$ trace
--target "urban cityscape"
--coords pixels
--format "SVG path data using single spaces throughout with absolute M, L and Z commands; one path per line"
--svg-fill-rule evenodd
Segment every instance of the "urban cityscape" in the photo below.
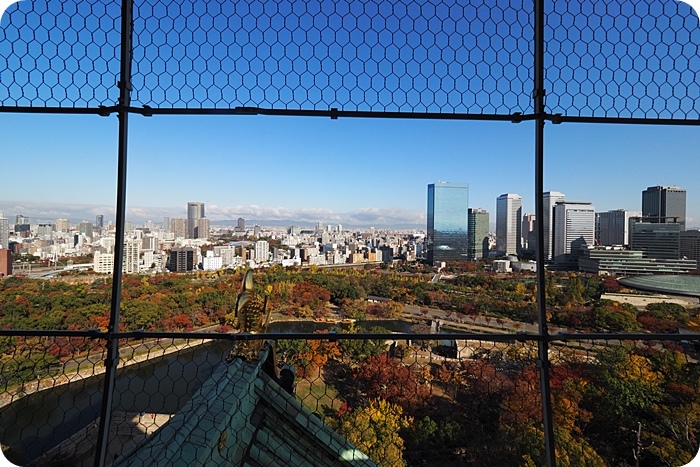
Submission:
M 366 262 L 391 264 L 393 260 L 412 261 L 422 260 L 434 266 L 456 261 L 494 260 L 494 269 L 502 271 L 533 270 L 537 237 L 534 214 L 522 212 L 522 196 L 514 193 L 504 193 L 496 198 L 495 232 L 490 230 L 491 214 L 485 209 L 469 207 L 469 184 L 438 181 L 427 186 L 426 230 L 405 231 L 386 229 L 345 230 L 341 224 L 291 225 L 287 227 L 246 225 L 246 219 L 238 218 L 233 226 L 212 226 L 202 202 L 189 202 L 183 216 L 137 225 L 126 221 L 123 268 L 124 273 L 184 272 L 198 270 L 211 271 L 242 266 L 257 267 L 279 264 L 285 266 L 354 264 Z M 686 230 L 686 189 L 675 186 L 652 186 L 641 191 L 639 211 L 617 210 L 598 212 L 590 202 L 567 200 L 564 193 L 549 191 L 544 193 L 544 256 L 549 268 L 598 274 L 629 275 L 659 273 L 682 273 L 695 270 L 700 260 L 700 230 Z M 12 220 L 0 212 L 0 249 L 5 250 L 0 268 L 0 276 L 31 273 L 28 258 L 46 262 L 47 266 L 90 269 L 99 274 L 111 274 L 114 267 L 115 224 L 98 214 L 94 220 L 75 221 L 63 218 L 35 223 L 19 212 Z

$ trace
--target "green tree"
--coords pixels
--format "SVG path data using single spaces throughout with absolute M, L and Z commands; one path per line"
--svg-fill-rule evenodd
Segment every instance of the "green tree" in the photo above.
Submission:
M 372 400 L 367 407 L 355 409 L 343 416 L 340 422 L 339 431 L 346 439 L 382 467 L 403 467 L 405 464 L 403 459 L 404 441 L 398 432 L 410 426 L 412 419 L 404 417 L 400 406 L 381 400 Z

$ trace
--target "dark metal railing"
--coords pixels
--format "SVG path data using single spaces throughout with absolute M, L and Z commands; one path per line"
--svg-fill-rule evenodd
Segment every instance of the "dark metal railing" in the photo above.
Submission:
M 168 2 L 157 0 L 124 1 L 120 5 L 99 0 L 79 3 L 22 2 L 8 9 L 9 20 L 0 31 L 0 113 L 118 115 L 119 121 L 117 152 L 116 242 L 110 318 L 107 331 L 0 331 L 0 337 L 55 339 L 59 337 L 86 339 L 106 350 L 95 466 L 105 466 L 121 342 L 126 339 L 212 339 L 237 342 L 259 339 L 255 335 L 188 333 L 119 332 L 123 240 L 125 223 L 129 114 L 158 117 L 164 115 L 314 116 L 328 118 L 380 118 L 535 122 L 535 189 L 537 232 L 542 232 L 545 122 L 566 123 L 684 125 L 700 125 L 697 107 L 700 33 L 690 8 L 684 2 L 626 1 L 576 3 L 559 1 L 467 3 L 421 1 L 363 2 Z M 548 466 L 557 465 L 551 389 L 551 353 L 554 345 L 578 340 L 698 342 L 698 337 L 660 334 L 548 334 L 542 237 L 538 239 L 538 335 L 452 333 L 443 339 L 536 342 L 545 459 Z M 376 339 L 430 339 L 430 335 L 338 335 L 333 338 L 342 341 Z M 314 334 L 293 335 L 294 339 L 315 340 L 324 339 Z M 290 339 L 289 335 L 271 334 L 268 339 Z

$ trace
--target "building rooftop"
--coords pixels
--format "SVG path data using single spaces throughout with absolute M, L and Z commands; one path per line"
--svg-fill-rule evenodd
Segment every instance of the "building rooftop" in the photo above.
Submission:
M 646 276 L 640 276 L 623 278 L 618 281 L 625 286 L 639 289 L 664 293 L 700 297 L 700 276 L 696 275 L 650 275 Z

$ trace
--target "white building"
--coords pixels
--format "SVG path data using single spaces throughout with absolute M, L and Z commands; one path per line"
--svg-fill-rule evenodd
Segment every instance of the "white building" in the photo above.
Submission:
M 109 274 L 113 273 L 114 265 L 114 255 L 109 253 L 101 253 L 98 251 L 94 253 L 93 268 L 95 273 Z
M 595 219 L 595 209 L 590 202 L 558 202 L 554 209 L 554 220 L 553 253 L 555 262 L 576 266 L 581 247 L 594 245 Z
M 262 240 L 255 242 L 255 250 L 254 248 L 255 259 L 258 264 L 268 262 L 269 260 L 269 242 Z
M 130 239 L 126 241 L 124 246 L 123 263 L 122 269 L 124 273 L 139 273 L 141 240 L 137 239 Z
M 202 266 L 203 270 L 208 271 L 215 271 L 221 269 L 223 266 L 223 258 L 220 256 L 213 256 L 211 251 L 209 251 L 202 261 Z
M 519 254 L 521 247 L 520 243 L 522 223 L 522 197 L 516 194 L 507 193 L 497 197 L 496 230 L 496 250 L 502 254 Z
M 545 261 L 553 259 L 553 216 L 554 208 L 558 202 L 565 202 L 565 195 L 556 191 L 550 191 L 543 193 L 543 203 L 544 207 L 543 216 L 543 228 L 544 256 Z
M 9 218 L 5 217 L 3 213 L 0 213 L 0 249 L 9 249 Z

